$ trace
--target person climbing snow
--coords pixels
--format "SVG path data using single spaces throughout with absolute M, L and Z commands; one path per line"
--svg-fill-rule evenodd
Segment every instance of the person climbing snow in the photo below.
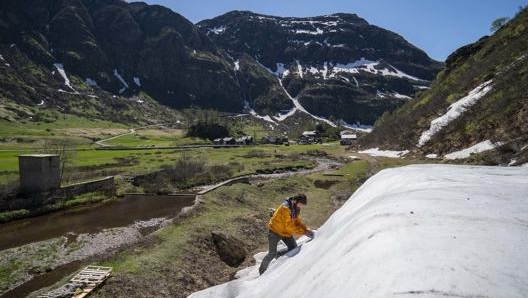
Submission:
M 263 259 L 259 268 L 259 273 L 263 274 L 272 260 L 278 256 L 277 247 L 279 241 L 281 240 L 287 245 L 288 252 L 297 247 L 297 243 L 294 237 L 295 236 L 305 235 L 311 238 L 314 236 L 314 232 L 303 224 L 300 215 L 301 210 L 307 203 L 307 197 L 303 194 L 298 194 L 288 198 L 274 211 L 272 216 L 268 223 L 268 236 L 269 248 L 268 253 Z

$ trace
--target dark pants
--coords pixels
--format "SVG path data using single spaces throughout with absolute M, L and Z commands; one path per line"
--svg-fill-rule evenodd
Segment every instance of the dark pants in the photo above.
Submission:
M 263 259 L 259 269 L 259 273 L 261 274 L 265 272 L 270 262 L 275 258 L 282 255 L 298 246 L 294 236 L 288 237 L 282 237 L 271 231 L 269 231 L 268 236 L 269 248 L 268 253 Z M 277 245 L 281 239 L 286 245 L 288 249 L 285 251 L 277 252 Z

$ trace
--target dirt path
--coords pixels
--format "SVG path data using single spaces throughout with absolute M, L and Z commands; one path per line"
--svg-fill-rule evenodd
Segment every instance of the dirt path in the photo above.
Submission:
M 110 145 L 104 143 L 110 140 L 118 138 L 123 136 L 132 134 L 136 133 L 137 130 L 143 129 L 151 127 L 162 126 L 166 124 L 152 124 L 154 125 L 149 125 L 141 127 L 135 128 L 131 128 L 128 133 L 121 134 L 105 139 L 95 142 L 96 145 L 103 147 L 109 147 Z

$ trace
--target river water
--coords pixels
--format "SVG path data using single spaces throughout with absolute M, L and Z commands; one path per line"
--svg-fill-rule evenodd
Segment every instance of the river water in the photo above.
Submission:
M 91 257 L 98 254 L 98 248 L 102 250 L 113 247 L 107 241 L 115 241 L 115 235 L 122 231 L 123 239 L 117 239 L 125 245 L 127 236 L 132 239 L 131 234 L 136 237 L 142 229 L 158 225 L 165 219 L 174 217 L 185 207 L 190 206 L 194 203 L 195 195 L 164 196 L 132 195 L 117 201 L 96 206 L 81 207 L 11 222 L 0 225 L 0 269 L 3 262 L 13 262 L 18 253 L 17 249 L 30 250 L 35 246 L 45 247 L 52 239 L 64 239 L 62 247 L 67 247 L 69 242 L 85 243 L 87 239 L 94 240 L 88 252 L 78 253 L 79 256 L 66 255 L 63 262 L 54 263 L 53 270 L 36 276 L 16 288 L 6 292 L 0 288 L 0 298 L 15 297 L 24 297 L 31 292 L 52 284 L 56 282 L 66 275 L 70 274 L 79 269 L 82 264 L 83 256 Z

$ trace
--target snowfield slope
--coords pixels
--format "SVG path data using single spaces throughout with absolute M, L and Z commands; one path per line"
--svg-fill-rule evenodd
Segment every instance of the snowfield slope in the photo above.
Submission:
M 378 297 L 486 297 L 522 298 L 528 297 L 528 211 L 528 168 L 519 168 L 440 165 L 413 165 L 406 167 L 384 170 L 367 181 L 318 231 L 314 240 L 303 245 L 301 251 L 294 257 L 282 257 L 274 261 L 262 276 L 258 277 L 258 264 L 240 272 L 237 280 L 192 294 L 191 298 L 222 297 L 301 297 L 305 298 Z

